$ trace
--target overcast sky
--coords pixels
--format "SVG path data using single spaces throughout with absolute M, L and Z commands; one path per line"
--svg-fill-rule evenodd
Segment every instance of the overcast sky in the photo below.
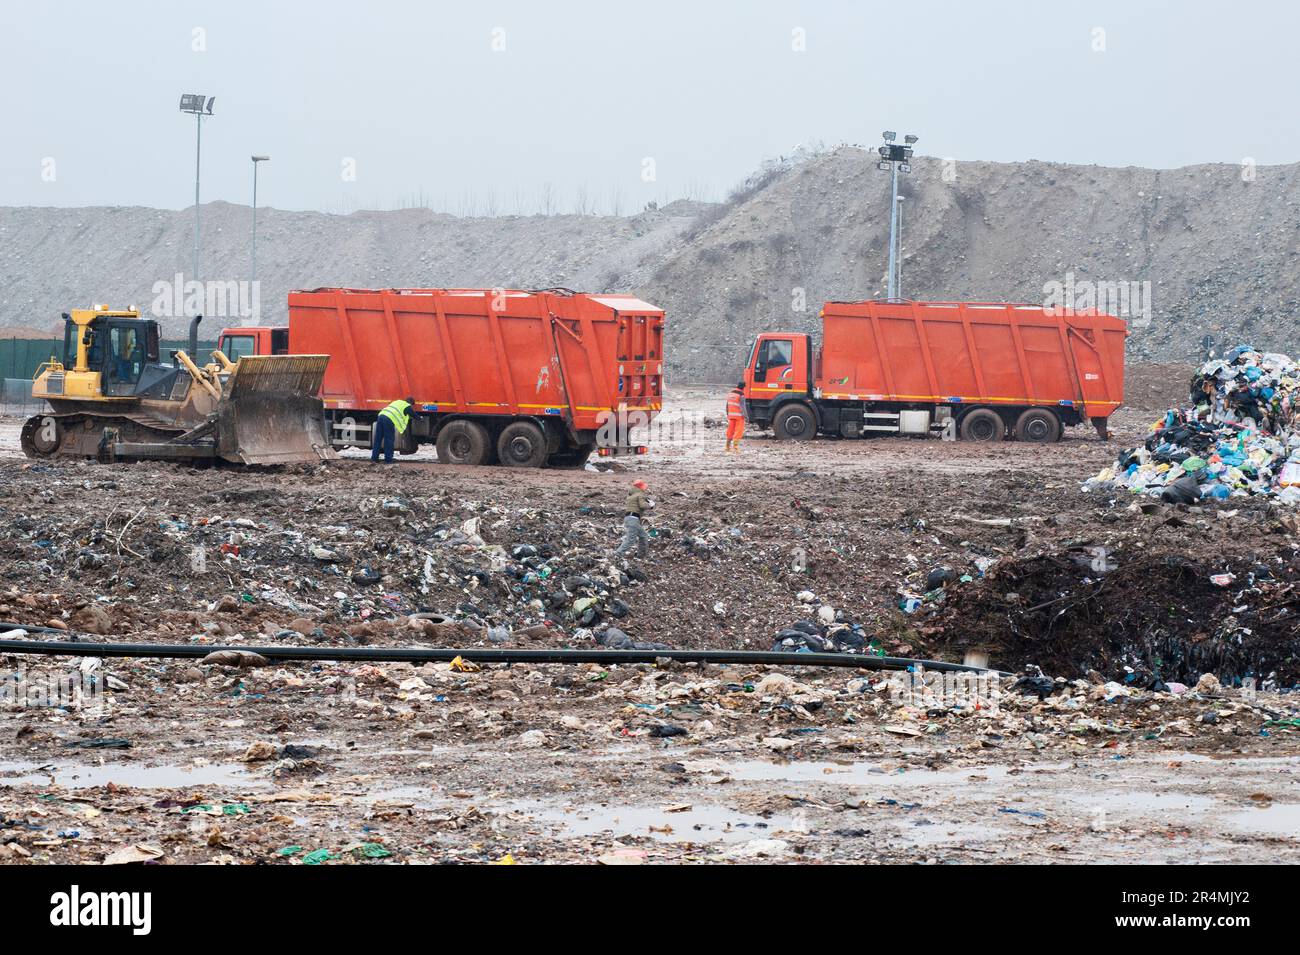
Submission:
M 637 2 L 418 2 L 414 0 L 0 3 L 1 205 L 192 205 L 196 122 L 177 111 L 181 92 L 215 95 L 215 115 L 203 127 L 203 200 L 251 201 L 250 153 L 270 154 L 258 180 L 260 204 L 337 212 L 425 203 L 450 212 L 533 212 L 550 196 L 560 212 L 580 204 L 631 212 L 652 198 L 719 198 L 760 163 L 803 144 L 876 143 L 883 128 L 919 134 L 918 152 L 944 157 L 1171 167 L 1208 161 L 1290 163 L 1300 159 L 1300 123 L 1296 123 L 1298 4 L 1283 2 L 1030 2 L 893 0 L 889 2 L 648 0 Z

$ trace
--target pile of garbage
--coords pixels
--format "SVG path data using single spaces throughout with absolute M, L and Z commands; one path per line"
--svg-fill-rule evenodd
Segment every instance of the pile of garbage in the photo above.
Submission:
M 961 573 L 946 565 L 937 566 L 928 571 L 914 570 L 907 575 L 903 585 L 896 591 L 899 597 L 898 608 L 908 615 L 938 608 L 948 595 L 950 586 L 971 583 L 978 575 L 981 579 L 996 561 L 990 556 L 975 554 L 970 557 L 971 571 Z M 914 562 L 916 558 L 908 557 L 909 562 Z
M 1261 352 L 1245 344 L 1203 364 L 1192 380 L 1189 409 L 1170 409 L 1154 427 L 1145 445 L 1123 451 L 1115 463 L 1083 483 L 1083 490 L 1121 488 L 1176 504 L 1260 495 L 1288 504 L 1300 504 L 1300 431 L 1296 423 L 1296 393 L 1300 386 L 1300 365 L 1286 355 Z
M 883 655 L 883 651 L 871 643 L 863 626 L 849 618 L 844 611 L 823 603 L 810 591 L 801 591 L 797 596 L 800 604 L 810 611 L 815 610 L 815 619 L 801 619 L 780 630 L 776 635 L 771 650 L 781 652 L 835 652 Z

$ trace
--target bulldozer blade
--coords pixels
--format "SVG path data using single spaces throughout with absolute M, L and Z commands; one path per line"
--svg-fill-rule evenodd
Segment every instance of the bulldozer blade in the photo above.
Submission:
M 242 357 L 236 364 L 225 386 L 225 395 L 232 397 L 254 393 L 281 393 L 315 397 L 320 390 L 329 360 L 328 355 L 250 355 Z
M 334 457 L 326 429 L 323 403 L 317 396 L 329 358 L 322 355 L 292 355 L 288 356 L 246 356 L 241 358 L 227 380 L 217 410 L 217 454 L 226 461 L 254 465 L 317 463 Z

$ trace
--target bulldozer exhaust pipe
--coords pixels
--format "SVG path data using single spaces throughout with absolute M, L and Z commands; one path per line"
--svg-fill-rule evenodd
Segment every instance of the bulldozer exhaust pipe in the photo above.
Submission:
M 198 327 L 204 317 L 201 315 L 196 315 L 192 318 L 189 326 L 188 341 L 188 355 L 193 359 L 197 358 L 198 332 Z

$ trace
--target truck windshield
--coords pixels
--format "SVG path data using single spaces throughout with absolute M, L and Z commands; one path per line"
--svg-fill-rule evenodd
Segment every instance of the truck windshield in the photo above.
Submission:
M 255 337 L 250 335 L 235 335 L 226 337 L 223 349 L 227 357 L 232 361 L 236 362 L 244 356 L 255 354 Z
M 764 342 L 761 364 L 769 368 L 792 364 L 792 341 L 788 339 L 770 339 Z

